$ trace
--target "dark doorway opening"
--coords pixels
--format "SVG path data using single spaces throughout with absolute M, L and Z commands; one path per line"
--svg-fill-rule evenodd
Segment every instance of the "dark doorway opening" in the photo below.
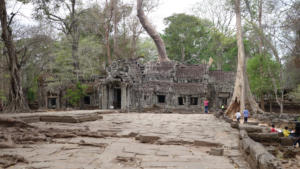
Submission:
M 84 96 L 84 104 L 89 105 L 90 105 L 90 96 Z
M 55 109 L 56 107 L 56 98 L 48 98 L 48 108 L 51 109 Z
M 198 105 L 198 97 L 191 97 L 190 100 L 190 104 L 193 105 Z
M 183 97 L 178 97 L 178 105 L 184 105 L 183 101 Z
M 227 105 L 227 98 L 222 98 L 222 105 Z
M 113 105 L 115 109 L 121 109 L 121 89 L 119 88 L 115 88 L 114 90 L 114 94 Z
M 158 101 L 158 103 L 165 103 L 165 95 L 157 95 Z

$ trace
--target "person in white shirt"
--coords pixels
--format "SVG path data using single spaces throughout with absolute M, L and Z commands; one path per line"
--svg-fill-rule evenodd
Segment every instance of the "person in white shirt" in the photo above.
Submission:
M 241 113 L 239 112 L 238 111 L 235 115 L 238 123 L 240 123 Z

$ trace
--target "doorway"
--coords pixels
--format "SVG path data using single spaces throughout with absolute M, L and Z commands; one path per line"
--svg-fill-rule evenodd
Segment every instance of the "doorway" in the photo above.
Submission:
M 48 98 L 48 108 L 51 109 L 56 109 L 56 98 Z
M 114 109 L 121 109 L 121 89 L 119 88 L 114 88 L 114 94 L 113 103 Z

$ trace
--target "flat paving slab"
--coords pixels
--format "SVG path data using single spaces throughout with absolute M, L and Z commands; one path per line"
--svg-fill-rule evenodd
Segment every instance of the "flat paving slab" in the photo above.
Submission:
M 39 122 L 30 124 L 45 130 L 50 128 L 59 129 L 87 131 L 85 133 L 102 133 L 103 138 L 95 138 L 88 135 L 69 138 L 56 138 L 48 142 L 43 142 L 20 146 L 9 149 L 1 149 L 0 155 L 7 154 L 22 155 L 28 163 L 20 162 L 8 168 L 12 168 L 21 169 L 26 168 L 85 169 L 93 168 L 108 169 L 234 169 L 238 168 L 247 169 L 248 165 L 242 157 L 241 153 L 237 150 L 238 142 L 238 131 L 231 128 L 229 124 L 216 118 L 210 114 L 168 114 L 114 113 L 112 114 L 102 114 L 103 118 L 100 120 L 76 123 Z M 220 157 L 209 153 L 213 148 L 224 149 L 224 152 Z M 141 137 L 149 139 L 151 141 L 141 141 Z

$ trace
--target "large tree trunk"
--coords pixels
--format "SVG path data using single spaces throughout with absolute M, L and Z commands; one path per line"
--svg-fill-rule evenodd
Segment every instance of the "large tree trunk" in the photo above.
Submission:
M 145 15 L 144 11 L 143 10 L 143 0 L 137 0 L 137 15 L 143 27 L 149 35 L 153 40 L 154 41 L 158 51 L 159 57 L 159 62 L 168 62 L 169 60 L 168 56 L 167 55 L 165 45 L 159 34 L 154 28 L 151 24 L 148 19 Z
M 76 4 L 76 0 L 71 0 L 72 5 L 71 14 L 71 22 L 72 20 L 71 28 L 69 29 L 73 30 L 70 32 L 71 36 L 72 52 L 73 65 L 74 69 L 74 73 L 78 82 L 79 79 L 79 73 L 80 69 L 79 62 L 78 50 L 79 42 L 79 37 L 80 37 L 78 28 L 79 26 L 78 20 L 75 15 L 76 15 L 76 10 L 75 8 Z
M 226 111 L 225 114 L 229 116 L 233 116 L 234 112 L 241 111 L 245 110 L 246 100 L 253 112 L 262 111 L 258 106 L 252 96 L 245 70 L 245 53 L 243 41 L 242 30 L 241 21 L 240 4 L 240 0 L 235 0 L 236 25 L 237 33 L 238 56 L 238 61 L 236 79 L 235 84 L 234 91 L 231 102 Z
M 272 50 L 276 58 L 276 61 L 281 65 L 280 59 L 279 58 L 278 53 L 275 48 L 264 36 L 262 25 L 262 12 L 263 0 L 261 0 L 259 1 L 258 22 L 258 31 L 260 32 L 259 39 L 259 53 L 265 57 L 267 56 L 262 53 L 264 53 L 263 51 L 264 41 L 266 41 L 268 43 Z M 270 77 L 271 78 L 274 89 L 274 92 L 276 101 L 280 107 L 280 112 L 282 115 L 283 111 L 283 89 L 281 89 L 281 90 L 282 96 L 280 100 L 277 91 L 278 93 L 278 87 L 275 79 L 273 75 L 269 64 L 267 66 L 268 74 Z M 282 69 L 280 66 L 280 74 L 281 88 L 283 88 L 282 83 Z
M 112 0 L 113 2 L 113 23 L 114 31 L 113 42 L 114 54 L 115 58 L 119 58 L 120 57 L 119 53 L 118 42 L 118 4 L 117 0 Z
M 185 48 L 186 47 L 182 46 L 181 51 L 181 62 L 183 63 L 185 59 Z
M 80 69 L 79 62 L 78 50 L 79 42 L 79 35 L 76 35 L 75 32 L 74 33 L 75 35 L 72 35 L 72 57 L 73 61 L 74 73 L 78 82 L 79 79 L 79 73 Z
M 264 94 L 262 94 L 260 100 L 260 105 L 261 109 L 265 111 L 265 107 Z
M 105 36 L 106 46 L 105 44 L 106 48 L 107 60 L 108 65 L 110 65 L 112 62 L 110 49 L 109 36 L 109 30 L 108 29 L 110 28 L 107 28 L 106 33 L 105 31 Z
M 106 61 L 107 59 L 107 63 L 109 66 L 112 62 L 110 45 L 109 38 L 110 40 L 110 31 L 111 27 L 110 25 L 113 15 L 113 0 L 110 1 L 110 3 L 108 3 L 108 0 L 106 0 L 105 7 L 106 13 L 105 11 L 106 18 L 108 18 L 105 23 L 105 40 L 106 54 L 107 56 Z
M 131 41 L 131 51 L 132 49 L 131 53 L 132 57 L 131 55 L 132 58 L 136 58 L 137 52 L 137 38 L 138 38 L 137 34 L 136 27 L 133 28 L 133 33 Z
M 29 111 L 29 107 L 26 101 L 23 93 L 21 77 L 21 66 L 19 62 L 18 61 L 15 44 L 14 44 L 12 36 L 12 31 L 10 26 L 8 22 L 7 21 L 7 14 L 5 0 L 0 0 L 0 14 L 2 33 L 2 38 L 4 42 L 4 44 L 7 50 L 8 59 L 9 59 L 8 65 L 10 73 L 10 90 L 9 95 L 8 106 L 4 108 L 6 112 L 22 112 Z

